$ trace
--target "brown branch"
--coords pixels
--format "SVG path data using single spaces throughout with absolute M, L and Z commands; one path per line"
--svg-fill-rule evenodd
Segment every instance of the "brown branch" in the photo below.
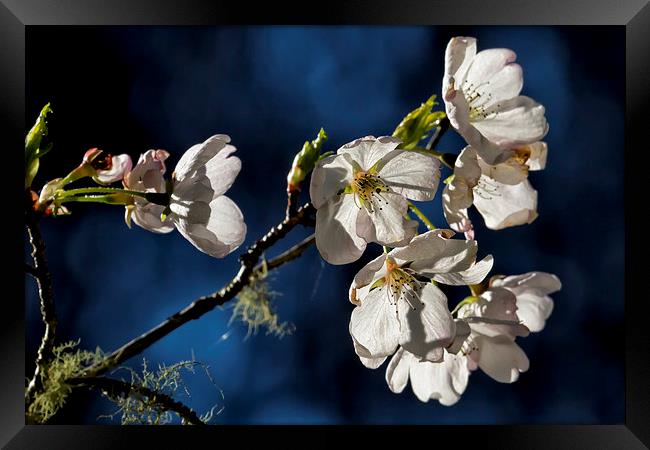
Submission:
M 35 372 L 27 387 L 26 394 L 26 400 L 29 405 L 35 393 L 42 389 L 42 378 L 45 366 L 52 357 L 57 320 L 54 307 L 54 301 L 52 281 L 45 254 L 45 246 L 38 221 L 38 214 L 32 210 L 30 204 L 25 215 L 27 229 L 32 250 L 32 256 L 34 263 L 32 274 L 37 282 L 40 301 L 40 310 L 45 329 L 37 355 Z
M 440 141 L 442 137 L 450 127 L 450 123 L 449 119 L 445 116 L 439 123 L 435 133 L 432 137 L 428 143 L 426 147 L 428 150 L 435 149 Z
M 303 252 L 315 242 L 315 234 L 312 234 L 300 242 L 279 255 L 263 263 L 258 264 L 255 268 L 253 272 L 256 276 L 266 270 L 272 270 L 299 257 Z
M 127 343 L 107 356 L 104 360 L 92 366 L 85 371 L 83 377 L 95 377 L 104 373 L 109 369 L 133 357 L 179 327 L 188 322 L 199 318 L 206 313 L 236 297 L 245 285 L 249 284 L 256 266 L 263 252 L 287 235 L 289 231 L 299 224 L 307 225 L 312 223 L 311 215 L 315 210 L 311 204 L 307 203 L 297 210 L 296 214 L 270 229 L 265 235 L 250 246 L 247 252 L 240 256 L 241 267 L 235 277 L 222 289 L 209 295 L 199 298 L 183 309 L 140 336 Z
M 110 398 L 116 398 L 120 396 L 128 396 L 134 393 L 144 396 L 153 403 L 159 406 L 166 411 L 172 411 L 176 413 L 185 421 L 194 425 L 206 425 L 192 409 L 168 395 L 163 393 L 152 390 L 143 386 L 133 384 L 120 380 L 102 377 L 84 377 L 82 378 L 72 378 L 67 381 L 72 385 L 85 385 L 100 389 L 106 393 Z

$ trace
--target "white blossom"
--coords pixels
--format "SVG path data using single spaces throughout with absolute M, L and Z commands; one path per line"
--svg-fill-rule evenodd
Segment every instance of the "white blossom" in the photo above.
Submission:
M 434 197 L 440 176 L 439 161 L 428 155 L 412 151 L 397 149 L 401 141 L 387 136 L 377 138 L 370 136 L 356 140 L 341 147 L 336 154 L 323 159 L 316 164 L 312 174 L 310 189 L 311 201 L 317 210 L 316 221 L 316 245 L 323 258 L 331 264 L 345 264 L 357 260 L 363 252 L 368 242 L 374 242 L 393 247 L 406 244 L 416 233 L 418 223 L 405 217 L 408 207 L 408 199 L 420 201 L 430 200 Z
M 511 276 L 500 278 L 496 278 L 491 281 L 491 286 L 495 288 L 504 288 L 512 292 L 516 297 L 517 311 L 517 315 L 520 321 L 532 332 L 539 332 L 545 327 L 545 323 L 552 312 L 554 306 L 552 298 L 548 295 L 561 290 L 561 283 L 558 277 L 552 274 L 541 272 L 529 272 L 521 275 Z
M 492 278 L 491 287 L 476 298 L 470 297 L 469 301 L 460 308 L 455 323 L 456 337 L 444 350 L 443 358 L 437 362 L 427 361 L 400 347 L 394 355 L 386 368 L 386 380 L 389 387 L 395 393 L 401 393 L 410 379 L 413 393 L 423 402 L 434 399 L 447 406 L 452 405 L 458 401 L 466 388 L 471 371 L 479 369 L 498 382 L 509 383 L 516 381 L 521 373 L 529 369 L 529 361 L 525 353 L 515 342 L 516 337 L 526 337 L 528 333 L 541 331 L 552 310 L 553 303 L 548 295 L 562 288 L 559 279 L 554 275 L 541 272 L 530 272 L 522 275 Z M 385 359 L 361 359 L 366 367 L 377 368 Z
M 445 55 L 445 69 L 442 90 L 447 116 L 452 126 L 478 153 L 488 164 L 495 164 L 506 159 L 511 153 L 509 149 L 541 140 L 548 131 L 544 107 L 528 97 L 520 95 L 523 85 L 523 76 L 521 67 L 515 63 L 516 55 L 512 50 L 499 48 L 476 52 L 476 39 L 471 37 L 454 37 L 448 43 Z
M 171 231 L 174 227 L 199 250 L 211 256 L 219 258 L 224 257 L 241 245 L 245 237 L 246 228 L 241 211 L 231 199 L 223 194 L 230 188 L 241 168 L 241 160 L 231 154 L 237 149 L 229 144 L 230 138 L 226 135 L 214 135 L 201 144 L 194 145 L 184 153 L 177 164 L 171 180 L 171 192 L 167 192 L 166 182 L 163 176 L 165 171 L 164 161 L 168 155 L 165 151 L 150 151 L 142 155 L 138 163 L 126 180 L 127 187 L 147 192 L 170 193 L 170 200 L 168 208 L 145 201 L 135 200 L 133 219 L 136 224 L 151 231 L 164 233 Z
M 443 356 L 443 348 L 453 340 L 456 332 L 453 320 L 448 308 L 446 295 L 430 280 L 452 285 L 475 284 L 480 282 L 490 270 L 493 262 L 491 255 L 476 263 L 477 245 L 475 241 L 448 239 L 444 237 L 454 233 L 449 230 L 434 230 L 415 237 L 407 246 L 396 248 L 370 262 L 357 273 L 350 288 L 350 301 L 356 305 L 351 316 L 349 328 L 357 353 L 365 364 L 369 361 L 390 356 L 400 346 L 421 358 L 431 361 L 439 361 Z
M 529 170 L 542 170 L 545 166 L 547 151 L 547 145 L 543 142 L 537 142 L 530 145 L 514 148 L 507 160 L 491 166 L 482 160 L 473 147 L 468 146 L 462 150 L 455 163 L 453 176 L 448 180 L 443 192 L 443 210 L 450 227 L 456 231 L 466 233 L 466 237 L 473 238 L 473 225 L 468 216 L 467 209 L 473 204 L 482 216 L 488 228 L 496 230 L 519 225 L 532 223 L 537 217 L 537 192 L 527 179 Z

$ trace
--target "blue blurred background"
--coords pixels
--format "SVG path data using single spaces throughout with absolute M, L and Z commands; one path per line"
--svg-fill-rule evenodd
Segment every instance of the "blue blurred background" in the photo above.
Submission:
M 152 366 L 195 357 L 209 366 L 217 388 L 201 373 L 185 376 L 191 395 L 178 398 L 202 413 L 216 405 L 225 407 L 212 423 L 316 424 L 367 423 L 492 424 L 525 423 L 622 423 L 624 419 L 623 286 L 624 264 L 623 182 L 624 31 L 622 27 L 270 27 L 27 27 L 27 121 L 32 124 L 44 102 L 53 102 L 49 133 L 55 148 L 44 159 L 35 186 L 71 170 L 90 146 L 136 157 L 151 147 L 171 151 L 170 172 L 185 149 L 216 133 L 229 133 L 244 167 L 228 195 L 241 206 L 248 226 L 247 245 L 283 218 L 285 203 L 285 177 L 295 152 L 323 126 L 330 135 L 326 148 L 333 150 L 359 136 L 390 134 L 404 115 L 433 93 L 440 94 L 445 45 L 452 35 L 477 36 L 479 49 L 505 46 L 516 51 L 525 76 L 524 93 L 545 105 L 550 126 L 548 167 L 530 176 L 539 193 L 539 217 L 532 225 L 496 232 L 478 224 L 479 252 L 495 254 L 495 272 L 514 275 L 537 269 L 558 274 L 564 289 L 553 296 L 556 307 L 544 331 L 521 340 L 532 367 L 513 385 L 500 384 L 476 371 L 462 400 L 452 408 L 418 401 L 409 388 L 399 396 L 388 391 L 383 368 L 374 371 L 363 368 L 354 353 L 347 326 L 352 307 L 345 296 L 353 274 L 380 249 L 372 245 L 359 262 L 345 266 L 326 265 L 311 247 L 300 260 L 273 273 L 270 286 L 283 294 L 275 301 L 281 320 L 295 324 L 295 334 L 280 339 L 260 333 L 245 340 L 247 328 L 237 321 L 228 327 L 231 309 L 216 310 L 174 332 L 128 363 L 136 368 L 145 356 Z M 120 207 L 74 205 L 72 217 L 44 220 L 43 231 L 54 278 L 60 341 L 81 338 L 81 347 L 111 351 L 199 297 L 220 288 L 237 272 L 237 251 L 221 261 L 200 253 L 176 232 L 157 236 L 137 227 L 127 229 Z M 95 395 L 77 392 L 54 423 L 97 423 L 97 416 L 112 411 L 113 405 Z M 34 285 L 26 280 L 27 374 L 31 374 L 41 331 Z M 433 201 L 420 205 L 435 223 L 443 226 L 439 193 Z M 449 131 L 438 148 L 458 153 L 464 142 Z M 310 229 L 296 229 L 269 257 L 310 234 Z M 467 294 L 454 290 L 450 306 Z

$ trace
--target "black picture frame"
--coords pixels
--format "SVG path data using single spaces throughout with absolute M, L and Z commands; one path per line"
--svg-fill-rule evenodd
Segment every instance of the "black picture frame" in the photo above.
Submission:
M 456 447 L 518 448 L 535 449 L 541 448 L 640 449 L 650 447 L 650 329 L 645 322 L 648 301 L 642 272 L 643 212 L 644 153 L 649 149 L 645 139 L 650 83 L 650 7 L 647 0 L 502 0 L 400 1 L 376 0 L 305 2 L 298 5 L 274 2 L 247 4 L 243 2 L 206 0 L 0 0 L 0 53 L 3 85 L 1 97 L 3 157 L 10 157 L 3 175 L 5 198 L 18 203 L 4 209 L 3 250 L 8 254 L 3 271 L 5 290 L 0 317 L 0 443 L 10 449 L 45 448 L 50 449 L 131 447 L 138 441 L 162 448 L 184 448 L 200 438 L 223 446 L 230 438 L 247 446 L 250 438 L 305 445 L 316 436 L 322 444 L 346 434 L 362 433 L 364 442 L 379 441 L 398 434 L 407 436 L 406 446 L 417 436 L 432 439 L 432 445 L 447 441 Z M 22 223 L 12 211 L 21 211 L 23 173 L 12 168 L 22 165 L 20 148 L 23 144 L 25 127 L 25 28 L 34 25 L 207 25 L 244 24 L 346 24 L 521 25 L 624 25 L 626 32 L 626 79 L 625 220 L 626 266 L 625 319 L 626 339 L 625 352 L 626 406 L 625 423 L 612 425 L 459 426 L 308 427 L 266 427 L 139 427 L 24 425 L 24 305 L 21 301 L 24 291 Z M 241 440 L 241 433 L 246 433 L 246 441 Z

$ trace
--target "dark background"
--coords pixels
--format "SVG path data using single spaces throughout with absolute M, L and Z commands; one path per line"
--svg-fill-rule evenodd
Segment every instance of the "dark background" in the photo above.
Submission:
M 524 93 L 545 104 L 550 125 L 548 169 L 530 176 L 539 193 L 539 217 L 532 225 L 496 232 L 478 227 L 479 252 L 495 254 L 495 272 L 511 275 L 538 269 L 558 274 L 564 289 L 554 296 L 555 310 L 544 331 L 520 341 L 531 360 L 531 368 L 513 385 L 500 385 L 477 371 L 458 405 L 421 404 L 408 389 L 400 395 L 391 394 L 384 380 L 384 367 L 374 371 L 363 368 L 354 354 L 347 329 L 351 307 L 346 297 L 351 276 L 379 249 L 372 245 L 361 260 L 345 267 L 324 264 L 313 247 L 298 261 L 273 273 L 272 287 L 283 294 L 276 301 L 281 318 L 296 325 L 295 334 L 280 339 L 260 333 L 245 340 L 246 328 L 237 322 L 229 326 L 230 310 L 216 310 L 173 333 L 143 353 L 152 366 L 192 357 L 208 364 L 219 390 L 200 374 L 186 376 L 192 397 L 178 397 L 201 413 L 216 404 L 226 407 L 213 423 L 622 423 L 624 419 L 623 324 L 623 162 L 624 28 L 620 27 L 225 27 L 215 28 L 29 27 L 27 34 L 27 122 L 31 124 L 45 102 L 52 101 L 51 138 L 55 146 L 44 162 L 35 186 L 72 170 L 88 147 L 98 146 L 114 153 L 127 152 L 134 158 L 149 148 L 165 148 L 171 152 L 170 171 L 184 150 L 215 133 L 229 133 L 244 165 L 241 174 L 228 195 L 240 205 L 249 228 L 247 244 L 283 218 L 286 173 L 296 150 L 322 126 L 331 134 L 327 148 L 333 150 L 358 136 L 390 134 L 403 115 L 440 88 L 445 44 L 452 35 L 477 36 L 479 49 L 505 46 L 516 51 L 525 76 Z M 214 291 L 228 281 L 237 270 L 237 252 L 220 261 L 198 252 L 176 232 L 161 237 L 136 227 L 127 230 L 120 207 L 75 205 L 72 217 L 46 220 L 43 226 L 54 282 L 59 319 L 58 340 L 82 339 L 81 347 L 111 350 L 153 326 L 200 295 Z M 113 405 L 78 393 L 56 420 L 63 423 L 97 423 L 97 415 L 111 412 Z M 29 375 L 41 330 L 33 285 L 27 282 L 27 371 Z M 436 224 L 444 224 L 438 197 L 421 205 Z M 464 143 L 450 132 L 439 148 L 457 153 Z M 294 232 L 285 242 L 287 246 L 310 233 L 305 229 Z

